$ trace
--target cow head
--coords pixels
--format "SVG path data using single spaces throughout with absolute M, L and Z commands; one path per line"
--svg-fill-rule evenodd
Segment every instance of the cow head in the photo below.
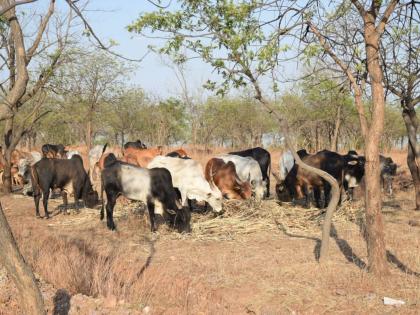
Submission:
M 393 162 L 392 158 L 388 157 L 386 157 L 381 166 L 381 173 L 391 176 L 395 176 L 396 175 L 397 165 Z
M 25 158 L 23 158 L 19 160 L 18 165 L 18 175 L 24 178 L 27 173 L 29 169 L 29 164 L 30 166 L 29 160 Z
M 206 198 L 206 202 L 210 205 L 214 212 L 218 213 L 222 212 L 223 208 L 222 207 L 223 196 L 219 189 L 216 187 L 214 187 L 211 192 L 207 193 Z
M 263 198 L 266 193 L 266 182 L 264 181 L 251 180 L 250 176 L 249 174 L 247 182 L 250 184 L 252 191 L 252 196 L 253 196 L 257 199 L 255 200 L 259 200 L 263 199 Z
M 364 172 L 365 158 L 361 156 L 358 156 L 353 154 L 349 155 L 349 154 L 345 156 L 345 164 L 343 169 L 344 175 L 344 180 L 346 180 L 348 184 L 348 187 L 351 188 L 357 187 L 361 180 L 364 175 Z
M 93 190 L 90 179 L 88 175 L 86 175 L 85 181 L 83 189 L 82 198 L 84 202 L 86 207 L 91 208 L 95 207 L 99 202 L 99 197 L 97 191 Z

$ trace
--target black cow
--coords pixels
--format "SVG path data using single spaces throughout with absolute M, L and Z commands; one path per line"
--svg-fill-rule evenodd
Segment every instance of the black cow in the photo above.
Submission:
M 123 147 L 125 148 L 123 149 L 131 148 L 142 149 L 146 149 L 147 147 L 141 140 L 137 140 L 135 141 L 130 141 L 125 143 Z
M 257 148 L 253 148 L 241 151 L 234 152 L 230 152 L 229 154 L 236 155 L 244 157 L 251 157 L 257 161 L 260 167 L 262 175 L 263 180 L 266 184 L 266 197 L 268 198 L 270 195 L 270 181 L 271 161 L 271 157 L 270 153 L 266 150 L 260 147 L 255 147 Z
M 328 173 L 336 179 L 340 187 L 344 187 L 344 189 L 349 189 L 357 186 L 364 174 L 364 165 L 365 161 L 363 157 L 352 155 L 341 155 L 335 152 L 324 150 L 312 155 L 303 157 L 302 161 L 309 165 L 320 169 Z M 302 193 L 306 198 L 307 207 L 313 194 L 318 207 L 322 206 L 320 200 L 322 190 L 324 193 L 324 207 L 328 205 L 330 196 L 331 186 L 319 176 L 303 169 L 298 167 L 298 165 L 294 165 L 294 167 L 286 177 L 285 184 L 293 198 L 297 198 L 302 197 Z
M 392 159 L 393 158 L 382 156 L 384 155 L 379 155 L 380 167 L 380 178 L 383 189 L 386 192 L 391 196 L 393 195 L 393 188 L 392 186 L 393 178 L 396 174 L 397 166 Z M 349 198 L 352 199 L 353 197 L 353 192 L 351 188 L 349 191 Z M 353 154 L 357 155 L 357 152 L 353 150 L 349 150 L 347 154 Z M 364 160 L 364 157 L 360 157 L 363 158 Z
M 379 156 L 380 160 L 380 166 L 381 172 L 380 174 L 381 178 L 381 182 L 384 190 L 391 196 L 393 195 L 393 188 L 392 186 L 393 178 L 396 174 L 397 166 L 390 157 L 386 157 L 382 155 Z
M 67 199 L 67 195 L 72 188 L 74 196 L 75 206 L 78 209 L 78 200 L 82 199 L 87 207 L 94 207 L 98 202 L 98 193 L 92 189 L 90 179 L 83 166 L 83 159 L 78 155 L 73 155 L 72 159 L 55 159 L 43 158 L 31 167 L 31 177 L 35 204 L 36 216 L 40 217 L 39 208 L 39 203 L 42 192 L 43 198 L 43 204 L 46 218 L 50 218 L 47 207 L 50 189 L 60 188 L 62 192 L 64 206 L 66 210 L 68 204 Z
M 105 158 L 104 167 L 102 174 L 102 184 L 101 193 L 102 205 L 100 219 L 104 219 L 104 205 L 103 192 L 105 191 L 107 198 L 106 210 L 107 214 L 107 227 L 112 230 L 116 229 L 113 219 L 113 210 L 118 196 L 122 195 L 131 200 L 143 201 L 147 206 L 149 214 L 152 233 L 156 230 L 155 225 L 155 200 L 161 202 L 165 214 L 169 215 L 170 222 L 173 226 L 177 226 L 179 231 L 190 231 L 190 221 L 191 217 L 189 209 L 178 206 L 179 201 L 175 190 L 172 183 L 172 178 L 170 172 L 164 168 L 154 168 L 150 169 L 142 168 L 123 162 L 117 160 L 115 156 L 111 153 Z
M 52 144 L 44 144 L 41 149 L 43 156 L 43 157 L 50 158 L 66 158 L 66 151 L 64 145 L 60 144 L 56 145 Z

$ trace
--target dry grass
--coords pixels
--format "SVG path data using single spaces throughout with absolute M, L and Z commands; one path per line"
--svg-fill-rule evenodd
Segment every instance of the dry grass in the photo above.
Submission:
M 316 261 L 324 213 L 318 209 L 305 209 L 270 200 L 259 203 L 252 201 L 227 201 L 223 215 L 217 217 L 210 213 L 193 213 L 192 234 L 180 234 L 160 225 L 157 235 L 150 234 L 147 213 L 133 211 L 138 205 L 125 206 L 119 202 L 115 212 L 117 232 L 108 231 L 104 222 L 99 222 L 99 209 L 87 209 L 67 216 L 59 214 L 49 220 L 34 219 L 33 202 L 30 198 L 2 197 L 5 211 L 23 255 L 43 281 L 68 291 L 72 295 L 81 293 L 104 302 L 115 299 L 134 314 L 140 314 L 145 306 L 151 306 L 151 314 L 414 314 L 418 314 L 420 302 L 420 278 L 412 274 L 420 271 L 420 227 L 411 225 L 409 221 L 420 221 L 420 213 L 412 212 L 412 186 L 402 189 L 397 185 L 398 190 L 394 200 L 385 198 L 384 207 L 387 249 L 394 259 L 390 263 L 391 275 L 381 281 L 372 277 L 364 270 L 367 262 L 366 244 L 355 222 L 363 218 L 362 203 L 344 204 L 333 216 L 334 225 L 330 248 L 330 262 L 320 266 Z M 381 299 L 385 296 L 402 299 L 408 304 L 399 308 L 384 306 Z M 194 158 L 201 158 L 204 165 L 211 154 L 198 150 Z M 280 154 L 277 150 L 273 155 L 273 169 L 277 167 Z M 112 312 L 110 307 L 104 314 L 123 314 L 119 311 Z M 406 181 L 406 174 L 401 173 L 398 182 Z M 81 311 L 76 314 L 90 314 L 97 309 L 93 308 L 88 312 Z M 45 300 L 51 305 L 53 298 L 48 295 Z M 9 300 L 16 300 L 17 296 L 11 293 Z M 59 204 L 53 200 L 51 208 Z M 4 311 L 0 303 L 0 315 Z

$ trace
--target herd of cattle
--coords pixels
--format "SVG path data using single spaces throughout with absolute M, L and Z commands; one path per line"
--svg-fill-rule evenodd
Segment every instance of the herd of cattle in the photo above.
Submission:
M 48 205 L 49 193 L 59 190 L 62 196 L 64 213 L 68 206 L 68 195 L 73 194 L 76 208 L 80 207 L 79 201 L 81 198 L 87 207 L 93 207 L 99 203 L 100 192 L 102 204 L 100 218 L 104 219 L 104 208 L 106 209 L 107 227 L 114 231 L 113 211 L 118 197 L 122 195 L 129 200 L 142 201 L 147 207 L 150 219 L 151 230 L 155 231 L 155 210 L 161 209 L 161 213 L 170 224 L 179 230 L 190 231 L 191 201 L 205 202 L 216 213 L 223 212 L 223 199 L 243 199 L 254 198 L 258 200 L 270 197 L 270 172 L 276 178 L 276 193 L 279 200 L 296 202 L 303 199 L 307 207 L 314 201 L 317 207 L 326 207 L 329 201 L 331 186 L 319 176 L 305 170 L 297 165 L 290 151 L 285 152 L 280 159 L 280 170 L 278 175 L 271 171 L 271 157 L 269 152 L 260 147 L 215 156 L 208 161 L 204 169 L 199 162 L 191 159 L 182 148 L 164 155 L 161 147 L 148 148 L 139 140 L 134 142 L 127 142 L 122 149 L 105 146 L 96 146 L 86 153 L 79 147 L 46 144 L 42 146 L 42 153 L 34 152 L 27 153 L 16 151 L 12 158 L 14 183 L 23 186 L 23 194 L 34 196 L 36 216 L 40 216 L 39 203 L 42 196 L 45 218 L 49 218 Z M 296 153 L 306 164 L 323 170 L 333 176 L 338 182 L 343 194 L 351 199 L 353 188 L 357 186 L 363 178 L 365 159 L 353 150 L 344 155 L 325 150 L 310 155 L 304 150 L 300 150 Z M 389 158 L 381 156 L 380 161 L 382 182 L 386 191 L 392 195 L 392 178 L 396 173 L 397 165 Z M 106 196 L 106 207 L 104 207 L 104 192 Z

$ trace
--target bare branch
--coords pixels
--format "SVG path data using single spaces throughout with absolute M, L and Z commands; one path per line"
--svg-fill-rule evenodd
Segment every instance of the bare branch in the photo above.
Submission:
M 8 11 L 16 7 L 16 6 L 25 4 L 30 3 L 37 1 L 38 0 L 22 0 L 17 2 L 15 1 L 10 2 L 7 6 L 0 9 L 0 16 L 4 14 Z

